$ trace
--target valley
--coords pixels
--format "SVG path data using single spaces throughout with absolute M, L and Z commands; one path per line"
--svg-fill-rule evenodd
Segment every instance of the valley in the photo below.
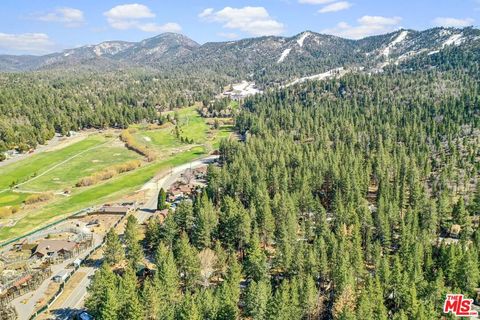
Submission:
M 457 310 L 445 310 L 450 294 L 471 304 L 471 316 L 480 306 L 480 29 L 453 19 L 460 27 L 436 25 L 420 31 L 400 27 L 401 17 L 362 16 L 356 26 L 339 22 L 336 32 L 303 31 L 286 37 L 284 32 L 201 44 L 180 33 L 168 32 L 129 41 L 106 41 L 38 55 L 0 55 L 0 320 L 29 319 L 168 320 L 308 320 L 313 319 L 364 320 L 450 319 Z M 156 19 L 155 14 L 142 4 L 126 4 L 102 13 L 109 23 L 126 32 L 154 32 L 165 27 L 141 19 Z M 248 12 L 260 19 L 260 25 L 283 27 L 261 7 L 226 8 L 219 10 L 207 8 L 196 17 L 206 23 L 225 23 L 222 28 L 232 28 L 228 21 Z M 317 14 L 331 13 L 351 3 L 302 0 L 299 4 L 322 5 Z M 339 37 L 367 31 L 367 37 Z M 140 16 L 125 20 L 133 10 L 140 10 Z M 252 21 L 240 19 L 244 29 Z

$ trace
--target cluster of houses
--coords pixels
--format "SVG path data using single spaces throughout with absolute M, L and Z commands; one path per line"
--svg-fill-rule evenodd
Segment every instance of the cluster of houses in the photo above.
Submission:
M 191 199 L 196 196 L 198 192 L 204 185 L 204 180 L 207 174 L 207 167 L 199 167 L 199 168 L 188 170 L 182 175 L 182 180 L 175 182 L 167 191 L 167 201 L 172 204 L 173 210 L 179 202 L 183 200 Z

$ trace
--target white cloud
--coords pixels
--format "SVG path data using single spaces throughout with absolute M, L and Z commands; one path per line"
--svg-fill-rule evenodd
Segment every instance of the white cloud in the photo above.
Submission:
M 161 33 L 168 32 L 180 33 L 182 30 L 181 26 L 179 24 L 170 22 L 165 24 L 161 25 L 154 23 L 149 23 L 138 25 L 138 29 L 139 29 L 145 32 Z
M 133 19 L 154 18 L 155 15 L 147 6 L 135 3 L 133 4 L 129 4 L 119 5 L 112 8 L 108 11 L 103 14 L 109 19 L 118 20 Z
M 230 29 L 235 29 L 255 36 L 274 35 L 278 35 L 284 32 L 284 25 L 280 22 L 277 21 L 272 18 L 264 7 L 250 7 L 236 8 L 226 7 L 221 10 L 215 12 L 213 8 L 206 9 L 199 14 L 199 17 L 210 22 L 214 22 L 223 23 L 223 28 Z
M 336 12 L 348 9 L 353 5 L 350 2 L 346 1 L 339 1 L 341 2 L 337 2 L 329 4 L 322 8 L 317 12 L 321 13 L 325 13 Z
M 334 0 L 298 0 L 299 3 L 304 4 L 314 4 L 312 5 L 325 4 L 330 3 L 336 1 Z
M 398 28 L 400 23 L 402 19 L 401 17 L 393 17 L 371 16 L 364 16 L 357 20 L 358 24 L 359 25 L 353 26 L 345 22 L 341 22 L 333 28 L 322 30 L 323 33 L 331 34 L 347 38 L 358 39 L 373 35 L 385 33 L 392 31 Z
M 37 53 L 37 54 L 49 52 L 53 49 L 53 43 L 50 39 L 47 34 L 41 33 L 8 34 L 4 33 L 0 33 L 0 49 L 13 53 Z
M 76 27 L 81 26 L 84 22 L 84 14 L 81 10 L 67 7 L 58 8 L 51 12 L 43 14 L 37 14 L 33 16 L 37 20 L 47 22 L 59 22 L 63 24 L 68 27 Z
M 385 25 L 385 26 L 398 24 L 403 19 L 400 17 L 390 17 L 374 16 L 370 16 L 366 15 L 357 20 L 360 24 L 369 25 Z
M 469 26 L 473 24 L 475 20 L 471 18 L 464 18 L 464 19 L 449 17 L 438 17 L 433 20 L 433 22 L 436 26 L 451 27 L 465 27 Z
M 208 16 L 213 14 L 214 13 L 214 9 L 212 8 L 207 8 L 203 10 L 199 15 L 200 18 L 203 18 L 208 17 Z
M 132 4 L 127 4 L 115 6 L 108 11 L 104 13 L 110 26 L 116 29 L 122 30 L 133 29 L 137 29 L 146 32 L 156 33 L 169 32 L 181 32 L 182 28 L 178 23 L 170 22 L 164 24 L 160 24 L 153 22 L 145 22 L 145 19 L 150 19 L 156 17 L 155 13 L 151 11 L 149 7 L 136 3 Z

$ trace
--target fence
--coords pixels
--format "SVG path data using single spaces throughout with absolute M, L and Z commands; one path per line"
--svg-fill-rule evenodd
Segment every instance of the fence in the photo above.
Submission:
M 73 214 L 51 223 L 43 227 L 30 232 L 26 234 L 7 241 L 2 243 L 0 243 L 0 248 L 2 248 L 10 244 L 18 241 L 24 238 L 26 238 L 34 234 L 42 231 L 58 224 L 78 215 L 82 214 L 91 210 L 91 208 L 87 208 L 79 211 Z

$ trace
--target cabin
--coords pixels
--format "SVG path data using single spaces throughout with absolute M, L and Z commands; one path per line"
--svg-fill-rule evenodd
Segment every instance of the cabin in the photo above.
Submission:
M 194 172 L 194 174 L 197 179 L 201 179 L 206 177 L 208 169 L 208 167 L 204 166 L 205 167 L 200 167 L 195 169 Z
M 78 243 L 70 241 L 64 240 L 47 240 L 49 239 L 40 241 L 32 255 L 40 259 L 44 258 L 49 259 L 54 261 L 59 260 L 63 260 L 68 259 L 79 253 L 79 247 Z

